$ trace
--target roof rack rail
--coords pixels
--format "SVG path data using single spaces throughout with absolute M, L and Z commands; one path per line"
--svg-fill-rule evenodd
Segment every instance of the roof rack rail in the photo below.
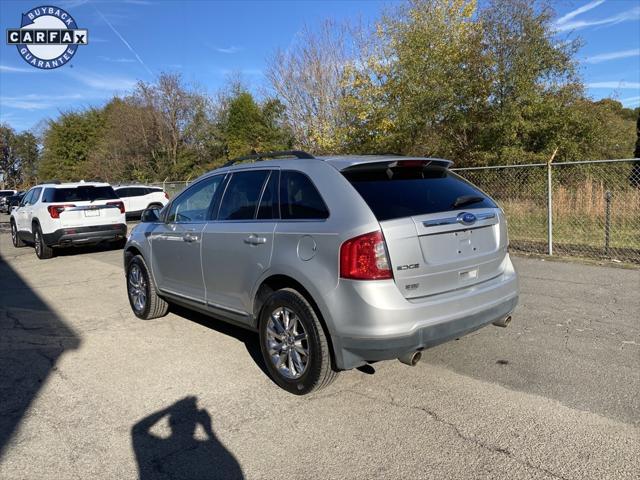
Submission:
M 281 157 L 294 157 L 297 159 L 315 159 L 316 157 L 304 151 L 298 150 L 286 150 L 284 151 L 276 151 L 261 153 L 254 152 L 249 155 L 235 158 L 225 163 L 222 167 L 227 167 L 240 162 L 249 160 L 258 161 Z

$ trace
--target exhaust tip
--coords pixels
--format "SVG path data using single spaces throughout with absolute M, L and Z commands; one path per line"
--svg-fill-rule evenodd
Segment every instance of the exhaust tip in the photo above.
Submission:
M 408 354 L 406 354 L 398 358 L 399 361 L 404 364 L 411 366 L 416 366 L 419 361 L 420 361 L 422 354 L 420 351 L 416 351 Z
M 493 322 L 493 325 L 500 327 L 505 328 L 510 324 L 512 318 L 511 315 L 509 315 L 500 320 Z

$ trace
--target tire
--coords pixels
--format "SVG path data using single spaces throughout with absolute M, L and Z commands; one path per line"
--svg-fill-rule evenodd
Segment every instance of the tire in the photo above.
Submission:
M 137 255 L 127 264 L 126 275 L 127 293 L 130 305 L 134 314 L 141 319 L 148 320 L 166 316 L 169 306 L 167 302 L 158 295 L 155 286 L 151 280 L 147 266 L 142 256 Z M 138 296 L 143 293 L 143 297 Z
M 26 246 L 25 242 L 19 237 L 16 225 L 14 221 L 12 219 L 11 224 L 11 233 L 13 246 L 16 248 L 22 248 L 22 247 Z
M 34 233 L 34 244 L 37 257 L 42 260 L 52 258 L 54 255 L 54 250 L 49 246 L 45 243 L 40 226 L 38 224 L 34 224 L 32 228 Z
M 125 246 L 127 241 L 125 237 L 124 239 L 122 239 L 111 242 L 111 247 L 116 250 L 124 249 Z
M 259 329 L 261 351 L 268 371 L 272 379 L 282 388 L 295 395 L 304 395 L 321 389 L 327 386 L 337 378 L 338 373 L 332 369 L 329 344 L 323 328 L 313 308 L 305 298 L 296 290 L 285 288 L 272 293 L 267 299 L 261 311 Z M 301 352 L 306 351 L 306 355 Z

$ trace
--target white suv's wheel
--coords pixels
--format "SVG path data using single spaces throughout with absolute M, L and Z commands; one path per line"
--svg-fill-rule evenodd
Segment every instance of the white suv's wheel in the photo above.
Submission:
M 15 248 L 20 248 L 25 246 L 25 244 L 21 238 L 19 237 L 16 225 L 14 221 L 12 219 L 11 224 L 11 230 L 12 242 Z
M 53 257 L 54 253 L 53 249 L 45 243 L 40 226 L 36 224 L 33 227 L 34 243 L 36 254 L 39 259 L 49 259 Z

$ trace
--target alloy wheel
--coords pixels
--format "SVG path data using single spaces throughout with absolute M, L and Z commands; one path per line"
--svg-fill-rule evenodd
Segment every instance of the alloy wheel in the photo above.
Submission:
M 302 323 L 294 311 L 286 307 L 278 307 L 271 314 L 267 326 L 265 340 L 270 359 L 279 373 L 289 379 L 296 379 L 301 377 L 307 369 L 309 362 L 309 339 Z
M 139 266 L 135 264 L 130 267 L 128 278 L 128 291 L 133 305 L 136 312 L 142 312 L 144 309 L 147 301 L 146 284 L 145 278 Z
M 41 238 L 40 234 L 38 230 L 36 230 L 34 234 L 34 239 L 36 254 L 41 257 L 42 247 L 41 242 Z

